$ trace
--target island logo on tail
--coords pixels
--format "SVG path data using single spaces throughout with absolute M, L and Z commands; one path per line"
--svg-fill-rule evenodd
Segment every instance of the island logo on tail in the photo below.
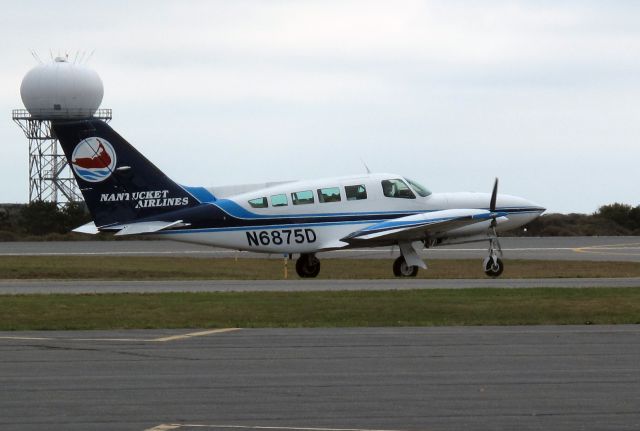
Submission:
M 103 181 L 110 177 L 115 168 L 117 159 L 115 151 L 113 147 L 105 138 L 89 137 L 79 142 L 76 146 L 72 154 L 71 160 L 73 169 L 77 176 L 85 181 L 94 183 Z

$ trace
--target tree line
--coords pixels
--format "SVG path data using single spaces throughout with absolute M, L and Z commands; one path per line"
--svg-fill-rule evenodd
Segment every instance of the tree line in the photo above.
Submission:
M 634 207 L 630 205 L 618 203 L 601 206 L 594 214 L 550 214 L 542 216 L 517 231 L 514 231 L 514 235 L 523 236 L 617 236 L 640 235 L 640 205 Z
M 51 202 L 38 201 L 27 204 L 8 204 L 0 205 L 0 241 L 12 241 L 30 239 L 54 239 L 58 240 L 87 238 L 96 239 L 110 239 L 111 235 L 89 236 L 71 233 L 71 230 L 92 220 L 84 202 L 68 203 L 61 207 Z M 602 206 L 594 214 L 552 214 L 544 215 L 527 225 L 508 234 L 517 236 L 601 236 L 640 235 L 640 205 L 634 207 L 620 202 Z
M 70 233 L 73 229 L 89 222 L 91 218 L 84 202 L 70 202 L 61 207 L 52 202 L 37 201 L 27 204 L 8 204 L 0 205 L 0 241 L 6 241 L 30 239 L 75 239 L 77 234 Z

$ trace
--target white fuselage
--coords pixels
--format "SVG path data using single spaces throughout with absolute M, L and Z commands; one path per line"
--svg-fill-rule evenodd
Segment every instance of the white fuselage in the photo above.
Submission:
M 340 240 L 350 234 L 386 220 L 418 214 L 446 210 L 488 210 L 490 202 L 490 193 L 425 193 L 421 196 L 418 188 L 411 186 L 411 196 L 391 197 L 385 195 L 382 184 L 386 180 L 406 180 L 402 176 L 391 174 L 368 174 L 364 175 L 281 183 L 248 191 L 225 196 L 222 189 L 209 189 L 217 199 L 209 203 L 221 209 L 227 217 L 236 221 L 235 225 L 198 229 L 168 231 L 161 234 L 175 240 L 241 250 L 270 253 L 313 253 L 319 251 L 343 248 L 352 246 Z M 506 215 L 497 220 L 497 231 L 502 232 L 519 227 L 533 220 L 543 212 L 544 208 L 522 198 L 506 195 L 498 195 L 496 209 Z M 447 240 L 486 235 L 491 221 L 487 220 L 470 225 L 449 230 L 438 235 L 434 240 Z M 234 186 L 225 190 L 242 190 L 242 186 Z

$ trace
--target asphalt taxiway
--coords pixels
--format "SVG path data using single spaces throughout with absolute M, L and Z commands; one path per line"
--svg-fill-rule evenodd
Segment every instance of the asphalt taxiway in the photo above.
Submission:
M 494 279 L 483 278 L 459 280 L 409 280 L 401 279 L 379 280 L 282 280 L 266 281 L 262 280 L 234 281 L 216 280 L 206 281 L 96 281 L 0 280 L 0 294 L 83 293 L 168 292 L 234 291 L 270 291 L 357 290 L 361 289 L 376 290 L 434 288 L 507 287 L 523 288 L 544 287 L 640 287 L 640 278 L 604 278 L 592 279 L 582 278 L 560 279 Z M 0 243 L 0 256 L 65 256 L 70 255 L 93 256 L 173 256 L 207 258 L 239 257 L 244 258 L 269 257 L 282 259 L 282 256 L 232 251 L 197 245 L 166 241 L 75 241 L 71 242 L 10 242 Z M 506 259 L 583 260 L 612 261 L 640 261 L 640 237 L 564 237 L 526 238 L 506 237 L 501 239 Z M 425 250 L 420 253 L 426 260 L 443 258 L 458 259 L 473 258 L 482 259 L 486 253 L 484 246 L 479 244 L 462 246 L 450 246 Z M 319 254 L 320 258 L 392 259 L 399 251 L 384 248 L 345 250 Z
M 560 278 L 538 279 L 401 279 L 355 280 L 308 280 L 304 279 L 282 280 L 181 280 L 135 281 L 69 280 L 0 280 L 0 294 L 79 294 L 102 293 L 152 293 L 175 292 L 239 292 L 262 291 L 325 291 L 348 290 L 388 290 L 433 289 L 496 288 L 538 288 L 542 287 L 575 288 L 607 287 L 614 288 L 640 287 L 640 278 Z
M 640 430 L 640 325 L 607 326 L 312 329 L 265 329 L 0 332 L 0 430 L 216 430 L 323 431 L 503 429 L 534 430 Z M 324 280 L 226 281 L 76 281 L 0 280 L 0 294 L 198 291 L 400 289 L 492 287 L 640 287 L 639 278 L 608 279 Z M 61 243 L 1 243 L 0 255 L 124 255 L 222 257 L 263 257 L 258 255 L 162 241 L 65 242 Z M 640 238 L 503 238 L 504 251 L 509 259 L 640 260 Z M 483 246 L 430 249 L 422 254 L 427 258 L 481 258 L 486 252 Z M 335 252 L 322 257 L 391 258 L 389 249 Z
M 67 242 L 0 242 L 0 256 L 48 255 L 139 256 L 176 256 L 209 258 L 236 257 L 249 258 L 270 256 L 262 254 L 232 251 L 205 246 L 166 241 L 71 241 Z M 542 238 L 516 237 L 503 237 L 501 243 L 507 259 L 566 260 L 627 261 L 640 261 L 640 237 L 546 237 Z M 487 249 L 485 242 L 471 244 L 446 246 L 423 250 L 419 253 L 426 259 L 481 259 L 486 255 Z M 364 249 L 342 250 L 319 254 L 319 258 L 344 258 L 389 259 L 398 254 L 398 249 L 378 248 L 376 249 Z M 269 255 L 274 258 L 281 258 L 280 254 Z
M 640 326 L 612 326 L 473 327 L 326 329 L 244 329 L 225 332 L 199 331 L 124 331 L 0 332 L 0 429 L 5 430 L 197 430 L 262 429 L 290 429 L 485 430 L 489 429 L 548 430 L 640 430 Z

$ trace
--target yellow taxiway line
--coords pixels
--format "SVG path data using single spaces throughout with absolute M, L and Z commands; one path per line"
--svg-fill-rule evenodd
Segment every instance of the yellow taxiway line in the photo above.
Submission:
M 181 340 L 195 337 L 206 336 L 216 334 L 229 332 L 236 331 L 240 330 L 240 328 L 222 328 L 220 329 L 216 329 L 203 331 L 171 336 L 158 338 L 150 340 L 156 342 L 165 342 L 170 341 Z
M 76 338 L 54 337 L 39 337 L 5 336 L 0 336 L 0 340 L 51 341 L 93 341 L 116 342 L 166 342 L 189 339 L 190 338 L 212 335 L 240 330 L 242 328 L 220 328 L 222 329 L 217 329 L 194 332 L 150 339 L 134 338 Z
M 640 243 L 626 243 L 621 244 L 616 244 L 600 245 L 583 247 L 573 248 L 572 251 L 579 253 L 609 255 L 632 256 L 636 256 L 640 255 L 640 253 L 617 252 L 620 250 L 640 250 Z

